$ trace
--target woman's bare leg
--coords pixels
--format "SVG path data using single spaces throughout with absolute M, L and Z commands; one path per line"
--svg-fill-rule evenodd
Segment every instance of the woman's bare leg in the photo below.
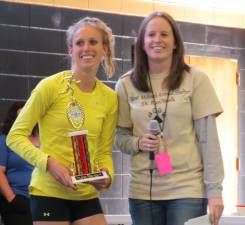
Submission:
M 70 225 L 70 222 L 68 221 L 36 221 L 32 223 L 35 225 Z
M 74 221 L 71 225 L 108 225 L 105 218 L 104 214 L 98 214 L 84 218 Z

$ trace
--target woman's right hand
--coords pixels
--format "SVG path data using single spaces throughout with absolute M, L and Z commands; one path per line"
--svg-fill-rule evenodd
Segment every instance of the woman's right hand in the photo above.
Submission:
M 13 193 L 13 195 L 9 196 L 8 196 L 6 200 L 10 203 L 11 202 L 15 199 L 16 195 Z
M 15 197 L 16 196 L 8 181 L 8 179 L 6 175 L 6 166 L 4 166 L 0 165 L 0 195 L 2 195 L 7 201 L 8 202 L 10 203 Z
M 77 189 L 76 185 L 72 183 L 71 175 L 69 169 L 62 164 L 58 161 L 49 156 L 48 159 L 47 165 L 47 169 L 52 176 L 60 183 L 66 187 L 70 188 L 74 190 L 78 190 Z
M 158 151 L 159 146 L 160 142 L 160 137 L 149 133 L 145 133 L 142 137 L 140 137 L 138 142 L 138 146 L 141 151 L 150 152 L 154 152 Z
M 18 194 L 16 195 L 15 195 L 14 199 L 11 200 L 13 201 L 10 201 L 7 207 L 10 207 L 11 211 L 17 212 L 20 213 L 25 213 L 29 212 L 30 205 L 29 203 L 29 199 L 24 196 Z

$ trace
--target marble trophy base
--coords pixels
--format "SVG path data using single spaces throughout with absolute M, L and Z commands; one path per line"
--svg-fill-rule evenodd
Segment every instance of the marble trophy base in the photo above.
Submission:
M 96 180 L 104 179 L 108 178 L 108 174 L 104 171 L 100 171 L 102 172 L 98 172 L 84 175 L 80 175 L 72 176 L 72 181 L 74 184 L 88 182 Z

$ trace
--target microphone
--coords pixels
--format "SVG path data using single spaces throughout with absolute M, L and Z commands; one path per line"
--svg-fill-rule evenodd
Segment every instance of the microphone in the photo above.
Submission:
M 159 133 L 159 126 L 157 120 L 150 120 L 148 127 L 149 134 L 150 133 L 154 135 L 158 135 Z M 154 152 L 150 152 L 149 157 L 150 160 L 154 160 L 155 157 Z

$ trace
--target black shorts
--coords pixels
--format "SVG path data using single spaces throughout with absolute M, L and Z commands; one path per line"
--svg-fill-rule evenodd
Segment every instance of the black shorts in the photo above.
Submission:
M 39 196 L 35 196 L 31 195 L 31 208 L 33 221 L 70 221 L 70 222 L 90 216 L 103 213 L 100 203 L 98 198 L 87 200 L 67 200 L 58 198 Z

